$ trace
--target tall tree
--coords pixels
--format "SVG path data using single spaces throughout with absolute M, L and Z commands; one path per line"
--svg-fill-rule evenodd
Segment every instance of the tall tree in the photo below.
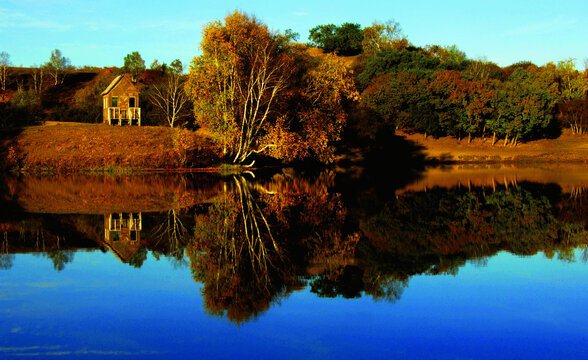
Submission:
M 348 71 L 343 64 L 328 57 L 324 59 L 310 59 L 305 46 L 292 42 L 292 34 L 271 33 L 264 24 L 244 13 L 235 12 L 225 18 L 224 24 L 219 21 L 209 24 L 204 30 L 201 46 L 204 54 L 192 60 L 187 87 L 194 106 L 194 113 L 197 124 L 208 128 L 216 137 L 233 163 L 243 164 L 252 155 L 263 152 L 281 159 L 315 157 L 322 161 L 330 161 L 328 146 L 338 138 L 346 118 L 341 109 L 343 101 L 358 99 Z M 314 149 L 312 144 L 318 141 L 321 145 Z
M 530 67 L 526 69 L 517 67 L 507 81 L 497 84 L 494 98 L 492 101 L 493 115 L 488 123 L 490 130 L 505 137 L 505 146 L 508 142 L 508 138 L 512 138 L 514 144 L 520 139 L 528 140 L 543 137 L 554 119 L 554 111 L 557 98 L 557 86 L 550 73 L 538 68 Z
M 39 95 L 41 94 L 43 88 L 44 72 L 45 68 L 42 66 L 32 66 L 31 69 L 31 74 L 33 81 L 33 89 L 36 94 Z
M 146 68 L 145 63 L 138 51 L 133 52 L 125 56 L 124 60 L 123 71 L 130 73 L 132 82 L 137 82 L 138 78 Z
M 243 163 L 251 154 L 261 152 L 266 147 L 260 147 L 258 141 L 267 122 L 275 118 L 274 108 L 279 97 L 286 85 L 289 72 L 293 62 L 292 57 L 288 54 L 289 38 L 270 32 L 267 27 L 254 17 L 236 11 L 225 18 L 224 24 L 218 21 L 209 24 L 204 30 L 201 46 L 203 54 L 193 60 L 189 76 L 188 88 L 195 105 L 195 115 L 198 123 L 207 127 L 223 141 L 225 151 L 231 155 L 233 163 Z
M 186 115 L 185 112 L 188 99 L 184 84 L 185 80 L 182 75 L 183 70 L 183 66 L 180 60 L 176 59 L 170 65 L 167 69 L 167 72 L 164 76 L 162 83 L 154 85 L 150 98 L 155 107 L 162 113 L 169 125 L 173 128 L 177 121 L 182 117 Z
M 564 101 L 570 99 L 583 99 L 588 91 L 588 77 L 581 74 L 576 70 L 576 66 L 575 59 L 569 59 L 558 62 L 555 66 L 550 62 L 544 67 L 554 71 L 555 79 L 559 84 L 559 92 L 561 93 L 561 97 Z
M 4 51 L 0 52 L 0 83 L 2 91 L 6 90 L 6 82 L 8 70 L 8 68 L 11 64 L 10 60 L 10 56 L 7 52 Z
M 51 52 L 51 56 L 49 62 L 46 63 L 45 66 L 49 74 L 54 80 L 54 85 L 58 85 L 59 83 L 63 83 L 65 76 L 65 72 L 71 67 L 71 63 L 69 58 L 64 57 L 59 49 L 56 49 Z

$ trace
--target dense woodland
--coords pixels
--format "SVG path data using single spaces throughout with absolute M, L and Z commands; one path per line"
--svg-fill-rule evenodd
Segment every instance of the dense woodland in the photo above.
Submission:
M 573 59 L 538 66 L 524 61 L 502 68 L 490 61 L 469 58 L 455 46 L 430 45 L 421 47 L 412 44 L 396 22 L 376 23 L 364 28 L 353 23 L 320 25 L 310 30 L 309 43 L 299 42 L 299 35 L 290 31 L 274 32 L 253 16 L 236 11 L 224 19 L 211 22 L 203 28 L 202 55 L 194 58 L 188 70 L 177 60 L 168 65 L 155 59 L 148 70 L 138 51 L 127 54 L 121 68 L 72 68 L 69 59 L 55 49 L 46 65 L 27 69 L 10 67 L 10 55 L 2 51 L 0 58 L 0 127 L 14 127 L 48 120 L 90 122 L 101 122 L 101 100 L 99 94 L 116 74 L 129 73 L 140 89 L 145 124 L 190 128 L 205 127 L 219 144 L 228 162 L 246 164 L 263 155 L 286 161 L 310 159 L 325 163 L 332 162 L 338 144 L 364 144 L 380 140 L 400 129 L 437 137 L 449 136 L 470 141 L 474 137 L 492 138 L 492 144 L 501 140 L 503 145 L 558 136 L 565 127 L 581 135 L 588 127 L 588 71 L 579 72 Z

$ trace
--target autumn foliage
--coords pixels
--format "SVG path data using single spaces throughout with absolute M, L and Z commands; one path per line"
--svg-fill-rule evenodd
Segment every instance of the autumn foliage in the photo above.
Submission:
M 569 127 L 574 133 L 583 134 L 582 103 L 588 89 L 588 76 L 577 71 L 573 59 L 552 63 L 540 67 L 528 62 L 522 62 L 503 68 L 485 60 L 470 60 L 455 47 L 428 46 L 424 48 L 386 49 L 374 51 L 366 60 L 364 70 L 357 78 L 363 87 L 362 104 L 375 115 L 371 132 L 377 132 L 383 127 L 393 127 L 438 136 L 453 136 L 459 139 L 492 136 L 492 145 L 500 138 L 504 139 L 504 145 L 511 144 L 516 146 L 518 140 L 528 141 L 558 136 L 558 126 Z
M 267 27 L 254 17 L 237 11 L 220 21 L 212 22 L 203 30 L 202 55 L 194 59 L 191 66 L 187 88 L 194 105 L 194 114 L 198 125 L 208 128 L 222 146 L 229 161 L 236 163 L 251 161 L 252 156 L 263 152 L 281 159 L 291 159 L 314 157 L 328 163 L 332 158 L 329 148 L 334 141 L 338 140 L 346 117 L 341 105 L 344 101 L 358 99 L 358 94 L 354 88 L 349 73 L 342 63 L 333 58 L 311 59 L 304 54 L 305 47 L 293 44 L 291 36 L 270 32 Z

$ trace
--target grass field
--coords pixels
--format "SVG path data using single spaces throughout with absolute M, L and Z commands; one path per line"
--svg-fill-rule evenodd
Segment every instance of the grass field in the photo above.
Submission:
M 505 147 L 500 139 L 492 146 L 492 137 L 482 138 L 474 138 L 469 145 L 467 139 L 458 140 L 450 137 L 445 137 L 436 139 L 430 136 L 426 138 L 423 134 L 409 134 L 402 132 L 396 133 L 404 138 L 422 148 L 423 153 L 430 159 L 442 160 L 450 162 L 467 163 L 544 162 L 583 162 L 588 163 L 588 134 L 577 135 L 566 129 L 561 136 L 555 139 L 543 139 L 524 143 L 520 142 L 515 146 L 509 145 Z
M 33 126 L 0 131 L 0 147 L 4 168 L 16 168 L 26 171 L 44 171 L 48 170 L 69 171 L 90 170 L 99 171 L 123 171 L 145 169 L 174 169 L 188 167 L 204 167 L 212 165 L 219 160 L 209 139 L 196 132 L 162 127 L 119 127 L 102 124 L 59 123 L 40 126 Z

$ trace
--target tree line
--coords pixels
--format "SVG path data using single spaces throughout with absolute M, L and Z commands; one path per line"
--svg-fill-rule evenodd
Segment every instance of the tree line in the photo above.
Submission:
M 342 55 L 359 55 L 357 84 L 362 96 L 361 106 L 372 112 L 367 130 L 376 133 L 384 127 L 399 128 L 439 136 L 467 137 L 469 141 L 474 136 L 492 136 L 492 143 L 503 137 L 505 146 L 509 142 L 516 145 L 518 140 L 533 140 L 552 136 L 559 126 L 569 127 L 574 133 L 582 134 L 588 127 L 588 120 L 585 110 L 588 88 L 588 72 L 578 72 L 574 58 L 538 67 L 530 62 L 522 62 L 503 68 L 489 61 L 481 59 L 470 59 L 454 45 L 446 47 L 436 45 L 417 47 L 410 43 L 397 22 L 389 21 L 385 23 L 376 22 L 362 30 L 359 24 L 346 23 L 340 26 L 331 24 L 318 26 L 310 30 L 310 45 L 317 46 L 327 52 L 332 52 Z
M 416 46 L 410 43 L 397 22 L 374 23 L 364 28 L 354 23 L 319 25 L 310 30 L 308 44 L 297 42 L 298 35 L 289 30 L 282 32 L 270 31 L 262 21 L 246 13 L 235 11 L 222 20 L 210 22 L 203 28 L 202 54 L 193 59 L 187 75 L 183 74 L 183 64 L 177 60 L 168 65 L 155 60 L 150 70 L 159 72 L 161 81 L 143 86 L 143 107 L 170 126 L 206 127 L 222 148 L 228 163 L 249 164 L 261 155 L 288 161 L 311 159 L 325 163 L 332 162 L 337 147 L 345 132 L 373 140 L 380 134 L 402 129 L 437 136 L 452 136 L 456 138 L 492 137 L 492 144 L 502 138 L 504 145 L 555 136 L 562 127 L 569 127 L 574 133 L 583 134 L 588 127 L 587 108 L 588 72 L 580 73 L 573 59 L 537 66 L 526 61 L 502 68 L 490 61 L 470 59 L 455 46 Z M 129 73 L 133 81 L 145 80 L 146 66 L 138 51 L 126 55 L 121 71 Z M 62 83 L 69 61 L 56 49 L 43 70 L 49 71 L 54 84 Z M 36 97 L 20 91 L 14 103 L 34 104 Z M 8 58 L 4 52 L 0 57 L 1 85 L 5 83 Z M 94 117 L 99 115 L 100 98 L 91 100 Z M 320 47 L 326 54 L 310 56 L 309 47 Z M 34 84 L 44 79 L 33 71 Z M 354 56 L 349 66 L 348 56 Z

